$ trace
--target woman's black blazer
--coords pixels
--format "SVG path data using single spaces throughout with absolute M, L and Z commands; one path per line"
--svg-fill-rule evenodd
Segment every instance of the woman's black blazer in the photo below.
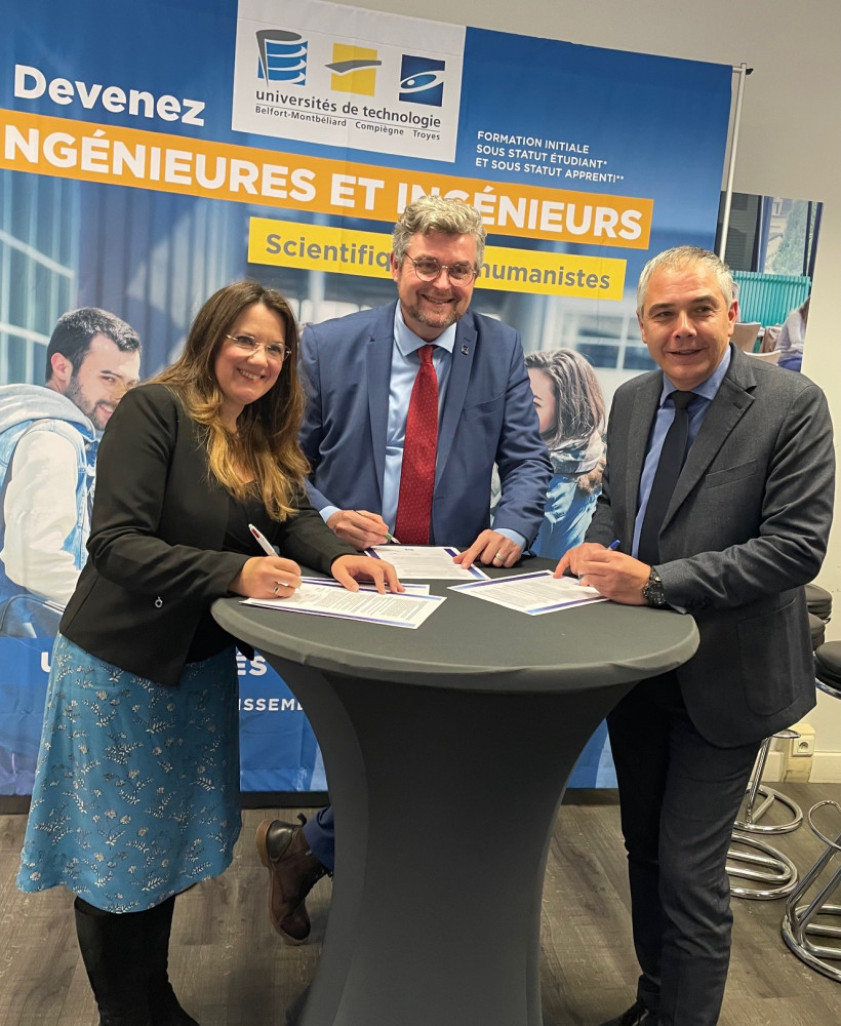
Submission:
M 175 685 L 183 668 L 197 624 L 213 600 L 228 594 L 228 586 L 250 556 L 221 550 L 228 518 L 228 493 L 209 477 L 206 454 L 198 428 L 169 387 L 154 383 L 136 387 L 123 397 L 104 433 L 97 458 L 97 478 L 87 561 L 60 623 L 60 632 L 90 653 L 121 668 L 167 685 Z M 356 551 L 337 539 L 303 495 L 298 514 L 281 524 L 265 519 L 266 534 L 283 556 L 327 573 L 335 557 Z

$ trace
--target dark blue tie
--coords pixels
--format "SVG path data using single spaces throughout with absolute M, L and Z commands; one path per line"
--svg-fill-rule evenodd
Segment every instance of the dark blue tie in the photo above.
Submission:
M 684 462 L 687 445 L 689 421 L 688 406 L 695 395 L 692 391 L 673 391 L 671 397 L 675 410 L 674 419 L 665 437 L 651 489 L 639 539 L 638 558 L 645 563 L 654 564 L 659 560 L 659 532 Z

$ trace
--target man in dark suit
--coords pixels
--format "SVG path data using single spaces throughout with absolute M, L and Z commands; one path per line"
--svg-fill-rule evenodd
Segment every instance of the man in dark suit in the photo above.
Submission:
M 614 602 L 675 608 L 695 616 L 701 637 L 697 655 L 676 671 L 639 682 L 607 719 L 619 784 L 623 832 L 628 853 L 634 944 L 641 971 L 634 1006 L 604 1026 L 714 1026 L 718 1019 L 728 968 L 732 919 L 725 862 L 733 823 L 762 739 L 802 717 L 814 704 L 814 674 L 803 585 L 816 575 L 824 557 L 832 516 L 834 465 L 831 422 L 823 392 L 809 380 L 755 360 L 729 344 L 737 314 L 732 276 L 714 253 L 684 246 L 656 256 L 643 270 L 637 294 L 638 317 L 643 339 L 661 370 L 636 377 L 616 391 L 609 420 L 603 489 L 586 542 L 563 555 L 555 574 L 569 570 Z M 677 451 L 676 484 L 664 497 L 659 466 L 670 463 Z M 685 435 L 676 442 L 671 423 L 684 425 Z
M 498 321 L 469 312 L 475 279 L 482 266 L 485 232 L 479 212 L 460 201 L 428 195 L 409 205 L 394 228 L 391 270 L 399 294 L 396 302 L 305 329 L 301 344 L 301 361 L 310 390 L 300 441 L 312 467 L 310 497 L 334 533 L 359 549 L 384 543 L 394 534 L 401 543 L 459 546 L 465 550 L 454 559 L 464 567 L 478 561 L 499 567 L 512 566 L 535 537 L 540 526 L 552 467 L 541 435 L 518 333 Z M 274 821 L 260 825 L 256 846 L 271 875 L 271 920 L 287 940 L 300 942 L 310 933 L 304 898 L 315 881 L 334 866 L 332 810 L 329 806 L 300 829 Z M 407 486 L 418 456 L 410 456 L 415 390 L 425 373 L 424 362 L 431 361 L 433 396 L 425 408 L 432 413 L 419 432 L 426 446 L 428 478 Z M 491 518 L 492 471 L 496 465 L 502 490 Z M 427 495 L 426 513 L 419 520 L 415 505 L 419 491 Z

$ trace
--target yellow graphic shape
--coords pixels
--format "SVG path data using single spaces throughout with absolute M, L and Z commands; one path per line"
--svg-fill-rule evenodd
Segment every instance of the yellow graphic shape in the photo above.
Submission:
M 352 230 L 330 226 L 309 225 L 298 222 L 252 217 L 249 224 L 248 260 L 253 263 L 390 279 L 390 257 L 392 242 L 390 234 Z
M 367 96 L 374 96 L 376 84 L 376 68 L 380 63 L 376 49 L 358 47 L 340 43 L 334 43 L 333 52 L 333 64 L 364 62 L 376 62 L 376 66 L 358 67 L 342 72 L 334 72 L 331 77 L 331 89 L 336 92 L 344 92 Z
M 248 261 L 252 263 L 381 278 L 390 278 L 391 235 L 255 217 L 249 223 Z M 623 297 L 626 260 L 552 253 L 504 247 L 488 246 L 485 250 L 484 262 L 475 286 L 520 293 L 583 297 L 606 300 L 619 300 Z

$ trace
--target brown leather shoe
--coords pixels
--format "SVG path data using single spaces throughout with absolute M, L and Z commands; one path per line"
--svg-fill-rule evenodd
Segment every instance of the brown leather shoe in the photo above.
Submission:
M 310 850 L 301 827 L 277 820 L 264 820 L 257 828 L 255 842 L 261 861 L 269 870 L 270 884 L 268 901 L 270 922 L 282 938 L 293 944 L 303 944 L 310 934 L 310 921 L 305 905 L 305 898 L 313 886 L 328 871 Z
M 285 942 L 292 945 L 300 945 L 306 943 L 311 930 L 311 923 L 305 903 L 302 901 L 299 905 L 277 924 L 272 920 L 272 924 Z M 271 893 L 270 896 L 270 917 L 272 916 L 271 905 Z

